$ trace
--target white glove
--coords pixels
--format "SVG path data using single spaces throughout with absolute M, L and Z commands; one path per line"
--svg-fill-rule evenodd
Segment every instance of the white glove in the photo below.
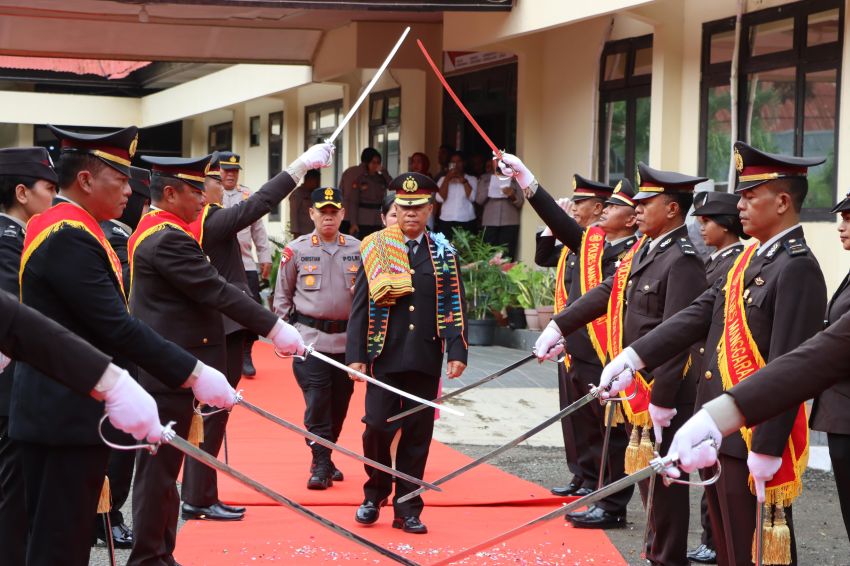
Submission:
M 221 372 L 211 367 L 200 363 L 201 367 L 200 372 L 191 387 L 195 397 L 200 402 L 210 406 L 230 409 L 236 401 L 236 392 Z
M 115 428 L 130 434 L 137 440 L 145 439 L 149 442 L 154 443 L 160 440 L 163 429 L 159 418 L 157 406 L 152 396 L 141 387 L 129 374 L 126 370 L 121 370 L 118 379 L 111 388 L 102 392 L 109 421 Z
M 562 342 L 562 335 L 560 330 L 554 321 L 550 321 L 546 327 L 542 332 L 535 343 L 534 352 L 540 362 L 544 361 L 548 359 L 557 359 L 564 350 L 564 346 Z
M 714 465 L 717 460 L 717 452 L 722 440 L 722 436 L 716 424 L 707 411 L 703 409 L 696 413 L 678 430 L 674 436 L 669 452 L 678 456 L 678 467 L 687 473 Z M 669 468 L 668 473 L 674 477 L 680 477 L 677 468 Z M 713 439 L 716 444 L 717 448 L 702 442 L 708 438 Z
M 512 169 L 516 174 L 516 179 L 518 183 L 523 190 L 527 189 L 531 185 L 535 178 L 533 174 L 528 169 L 520 159 L 514 155 L 507 153 L 503 153 L 500 161 L 499 162 L 499 168 L 506 173 L 508 169 Z
M 782 458 L 780 457 L 766 455 L 750 451 L 748 456 L 747 463 L 750 473 L 753 477 L 756 490 L 756 495 L 759 502 L 765 502 L 765 484 L 772 479 L 782 464 Z
M 634 372 L 644 368 L 645 364 L 631 347 L 627 347 L 607 365 L 603 369 L 598 387 L 602 390 L 600 394 L 602 399 L 607 399 L 613 397 L 630 386 L 634 378 Z
M 308 170 L 321 168 L 330 166 L 333 156 L 335 148 L 334 144 L 330 143 L 321 143 L 312 146 L 309 148 L 287 167 L 287 171 L 296 183 L 300 182 Z
M 300 334 L 295 327 L 279 319 L 267 337 L 273 342 L 276 351 L 286 355 L 295 354 L 301 355 L 305 352 L 306 347 Z
M 664 408 L 650 403 L 648 409 L 653 425 L 655 436 L 655 440 L 658 444 L 662 442 L 662 437 L 663 429 L 670 426 L 672 419 L 677 415 L 677 409 L 673 408 Z
M 11 359 L 1 352 L 0 353 L 0 372 L 1 372 L 11 363 Z

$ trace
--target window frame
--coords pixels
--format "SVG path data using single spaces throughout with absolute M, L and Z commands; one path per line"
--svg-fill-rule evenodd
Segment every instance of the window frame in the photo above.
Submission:
M 208 153 L 212 153 L 215 151 L 232 151 L 233 143 L 233 120 L 211 125 L 208 128 L 208 136 L 207 140 L 208 146 Z M 227 144 L 213 144 L 212 141 L 214 132 L 216 132 L 216 138 L 220 130 L 229 130 L 229 139 Z
M 310 105 L 304 107 L 304 149 L 321 142 L 332 134 L 343 117 L 342 109 L 343 107 L 343 99 L 341 98 Z M 328 109 L 336 109 L 336 118 L 334 126 L 329 128 L 318 128 L 314 130 L 309 128 L 309 116 L 311 112 L 316 112 L 321 116 L 321 111 Z M 340 159 L 334 159 L 332 167 L 333 171 L 333 180 L 329 185 L 335 186 L 340 178 L 342 172 Z M 334 143 L 336 156 L 342 156 L 343 147 L 342 136 L 338 136 Z
M 369 111 L 369 141 L 370 145 L 378 133 L 383 133 L 385 138 L 384 147 L 379 148 L 375 147 L 381 154 L 384 170 L 390 171 L 388 160 L 389 133 L 394 132 L 399 132 L 399 143 L 400 145 L 401 122 L 401 88 L 398 87 L 370 94 L 368 107 Z M 397 118 L 388 118 L 388 107 L 389 98 L 399 97 L 399 114 Z M 379 101 L 382 101 L 381 117 L 377 119 L 372 118 L 373 110 L 373 105 Z M 398 157 L 398 161 L 395 168 L 398 174 L 402 173 L 401 164 L 401 152 L 399 147 Z

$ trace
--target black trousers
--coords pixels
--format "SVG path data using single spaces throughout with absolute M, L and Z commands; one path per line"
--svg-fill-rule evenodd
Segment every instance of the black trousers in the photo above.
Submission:
M 259 272 L 256 270 L 247 270 L 245 271 L 250 292 L 250 295 L 257 303 L 262 305 L 262 302 L 260 294 L 260 285 Z M 253 343 L 257 341 L 258 336 L 252 333 L 246 331 L 244 335 L 245 337 L 245 342 L 244 346 L 246 351 L 250 351 L 253 346 Z
M 8 438 L 8 417 L 3 415 L 0 419 L 0 553 L 2 553 L 2 564 L 10 566 L 24 566 L 26 557 L 27 537 L 26 498 L 20 449 L 17 443 Z
M 398 421 L 387 423 L 387 418 L 418 404 L 379 387 L 367 384 L 363 422 L 367 425 L 363 435 L 364 455 L 385 465 L 392 466 L 390 448 L 397 431 L 402 430 L 397 448 L 395 468 L 416 478 L 423 478 L 433 432 L 435 412 L 433 408 L 428 408 Z M 393 501 L 394 512 L 396 517 L 419 516 L 424 506 L 422 498 L 418 496 L 404 503 L 397 503 L 397 499 L 416 489 L 415 485 L 365 465 L 368 479 L 364 485 L 364 498 L 377 502 L 389 497 L 395 484 L 395 495 Z M 381 381 L 425 399 L 432 399 L 436 397 L 440 377 L 417 372 L 405 372 L 374 376 Z
M 709 549 L 714 549 L 716 548 L 712 530 L 708 508 L 708 501 L 706 493 L 704 491 L 701 498 L 700 511 L 700 517 L 702 530 L 701 539 L 701 543 L 706 545 Z
M 155 456 L 141 450 L 136 457 L 136 479 L 132 491 L 133 521 L 135 540 L 128 564 L 135 566 L 175 566 L 173 552 L 175 548 L 180 500 L 176 483 L 184 455 L 172 446 L 162 445 Z M 186 439 L 193 412 L 191 394 L 181 393 L 152 393 L 157 403 L 161 422 L 175 421 L 174 430 L 180 436 Z
M 686 556 L 689 525 L 690 504 L 688 486 L 677 484 L 665 486 L 661 478 L 657 478 L 655 483 L 652 512 L 649 518 L 650 525 L 647 543 L 647 558 L 651 564 L 670 566 L 689 566 L 689 561 Z M 677 406 L 678 412 L 673 419 L 670 427 L 665 428 L 659 454 L 667 454 L 676 431 L 693 415 L 693 405 Z M 641 496 L 645 507 L 647 501 L 649 480 L 643 480 L 639 485 Z M 683 473 L 683 479 L 688 480 L 687 475 Z
M 329 365 L 313 357 L 309 357 L 305 360 L 292 362 L 296 380 L 303 393 L 305 401 L 304 425 L 307 430 L 332 442 L 337 442 L 345 420 L 353 391 L 354 383 L 344 371 Z M 342 363 L 345 361 L 345 354 L 324 354 Z M 312 446 L 312 442 L 306 439 L 308 446 Z
M 70 566 L 84 566 L 88 564 L 91 545 L 94 534 L 92 517 L 96 515 L 97 504 L 103 484 L 110 450 L 105 445 L 87 446 L 51 446 L 26 442 L 16 442 L 20 450 L 25 486 L 28 521 L 27 566 L 51 566 L 59 564 Z
M 193 459 L 189 458 L 185 463 L 184 478 L 181 490 L 182 501 L 200 507 L 207 507 L 219 501 L 217 486 L 217 471 Z M 216 368 L 223 372 L 231 386 L 237 388 L 241 379 L 244 348 L 248 331 L 240 330 L 226 335 L 226 367 Z M 222 411 L 204 418 L 204 440 L 199 447 L 217 458 L 222 446 L 230 412 Z
M 592 483 L 595 490 L 592 478 L 586 481 L 582 476 L 582 471 L 578 463 L 578 453 L 576 439 L 576 431 L 573 422 L 574 413 L 561 419 L 562 434 L 564 442 L 565 456 L 568 470 L 573 474 L 572 482 L 590 487 Z M 574 400 L 568 372 L 563 363 L 559 363 L 557 367 L 558 378 L 559 408 L 562 409 L 566 407 Z
M 135 451 L 111 450 L 108 461 L 107 475 L 109 479 L 111 495 L 111 506 L 109 514 L 110 522 L 114 526 L 125 522 L 121 509 L 129 497 L 136 456 Z M 138 442 L 130 435 L 117 430 L 107 422 L 103 425 L 105 437 L 115 443 L 123 445 L 132 445 Z M 98 515 L 95 520 L 97 526 L 103 527 L 102 516 Z
M 506 254 L 509 258 L 513 259 L 517 257 L 517 252 L 519 236 L 519 225 L 507 225 L 505 226 L 483 226 L 483 237 L 484 241 L 493 245 L 498 245 L 505 246 L 507 250 Z
M 839 502 L 846 531 L 850 540 L 850 435 L 832 433 L 828 433 L 828 445 L 838 494 Z
M 751 492 L 748 485 L 749 470 L 745 459 L 736 458 L 722 453 L 718 457 L 722 468 L 721 476 L 714 485 L 705 488 L 713 534 L 716 543 L 717 561 L 718 566 L 739 566 L 752 564 L 752 548 L 753 536 L 756 525 L 756 497 Z M 791 533 L 791 564 L 797 564 L 796 545 L 791 507 L 786 507 L 785 511 L 787 523 Z M 712 476 L 715 470 L 707 470 L 701 473 L 704 478 Z

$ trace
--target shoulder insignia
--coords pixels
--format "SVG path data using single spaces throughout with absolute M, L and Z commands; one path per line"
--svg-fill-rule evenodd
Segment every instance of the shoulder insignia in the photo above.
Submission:
M 294 254 L 292 250 L 287 246 L 282 250 L 281 254 L 280 265 L 284 265 L 291 260 Z
M 344 235 L 343 234 L 339 234 L 338 237 L 338 245 L 343 246 L 346 244 L 346 239 Z
M 2 234 L 2 236 L 7 237 L 17 237 L 18 233 L 18 231 L 15 226 L 11 225 L 6 228 Z
M 791 257 L 802 255 L 807 255 L 809 251 L 808 247 L 803 239 L 794 238 L 787 241 L 782 244 L 788 253 Z
M 119 226 L 113 225 L 112 230 L 113 233 L 119 235 L 130 238 L 128 233 Z
M 688 255 L 696 255 L 696 250 L 690 241 L 686 238 L 680 238 L 678 241 L 679 246 L 683 254 Z
M 318 235 L 314 234 L 312 235 L 311 236 L 311 242 L 312 246 L 317 247 L 320 245 L 320 241 Z

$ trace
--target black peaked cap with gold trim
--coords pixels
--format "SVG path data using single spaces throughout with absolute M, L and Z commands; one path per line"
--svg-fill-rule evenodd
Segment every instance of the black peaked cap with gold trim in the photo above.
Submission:
M 607 199 L 612 195 L 614 188 L 606 184 L 598 182 L 585 178 L 578 174 L 574 174 L 573 179 L 573 187 L 574 191 L 572 199 L 575 202 L 591 198 Z
M 694 211 L 690 214 L 693 216 L 704 216 L 709 217 L 727 215 L 738 216 L 739 214 L 737 207 L 740 197 L 736 194 L 714 191 L 700 191 L 695 195 L 694 206 Z
M 237 169 L 242 169 L 239 155 L 229 151 L 222 151 L 218 153 L 220 169 L 226 170 Z
M 389 185 L 388 189 L 396 191 L 395 203 L 400 206 L 418 206 L 430 203 L 433 194 L 438 191 L 438 187 L 434 180 L 427 176 L 416 172 L 408 172 L 400 175 L 393 179 Z
M 51 125 L 47 125 L 59 140 L 62 153 L 82 153 L 92 155 L 99 158 L 105 163 L 130 178 L 131 160 L 135 153 L 138 142 L 138 130 L 136 125 L 106 134 L 84 134 L 58 128 Z
M 185 158 L 142 156 L 141 159 L 147 163 L 151 164 L 151 171 L 152 177 L 161 176 L 175 178 L 182 181 L 199 190 L 203 191 L 205 176 L 208 170 L 210 161 L 212 155 L 207 155 L 200 158 Z
M 210 157 L 209 167 L 207 171 L 205 176 L 211 177 L 219 180 L 221 179 L 220 156 L 220 152 L 213 152 Z
M 831 211 L 833 213 L 850 212 L 850 192 L 848 192 L 844 199 L 839 202 Z
M 606 204 L 625 206 L 636 207 L 636 203 L 634 199 L 635 194 L 634 187 L 628 179 L 621 179 L 614 188 L 612 195 L 606 200 Z
M 16 147 L 0 149 L 0 175 L 24 176 L 39 179 L 43 179 L 56 184 L 58 180 L 51 158 L 46 148 L 42 147 Z
M 734 156 L 738 178 L 738 182 L 735 193 L 754 188 L 769 181 L 782 178 L 807 178 L 808 168 L 822 164 L 826 161 L 825 157 L 807 158 L 768 153 L 753 147 L 738 140 L 734 145 Z
M 315 209 L 320 209 L 326 206 L 332 206 L 338 209 L 341 209 L 343 205 L 342 200 L 342 192 L 338 189 L 331 187 L 315 188 L 311 193 L 311 200 Z
M 652 168 L 642 162 L 638 162 L 638 191 L 634 198 L 635 202 L 664 194 L 692 192 L 697 184 L 707 181 L 706 177 L 695 177 L 675 172 L 665 171 Z
M 151 171 L 147 169 L 133 166 L 130 167 L 130 178 L 129 183 L 133 192 L 137 193 L 145 198 L 150 199 L 150 193 Z

